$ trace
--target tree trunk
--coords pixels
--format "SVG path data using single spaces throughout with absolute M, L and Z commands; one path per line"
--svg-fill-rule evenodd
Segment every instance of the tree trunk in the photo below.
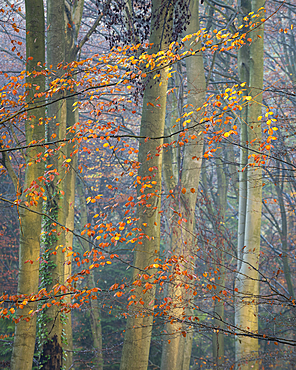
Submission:
M 90 305 L 91 309 L 90 316 L 91 328 L 93 340 L 94 358 L 92 362 L 96 370 L 103 370 L 103 364 L 102 341 L 102 335 L 101 316 L 101 312 L 98 300 L 96 299 L 90 299 Z M 88 276 L 89 289 L 93 289 L 96 286 L 94 278 L 94 270 L 92 270 Z
M 224 255 L 225 217 L 227 203 L 228 179 L 223 167 L 223 159 L 222 161 L 223 154 L 221 149 L 216 150 L 216 162 L 217 184 L 218 193 L 217 194 L 217 206 L 218 214 L 215 221 L 216 235 L 220 236 L 216 245 L 215 260 L 215 269 L 217 272 L 215 281 L 215 285 L 218 287 L 218 291 L 224 290 L 226 277 L 225 274 L 225 253 Z M 217 369 L 223 368 L 224 360 L 224 333 L 220 330 L 224 328 L 224 305 L 223 294 L 220 300 L 215 298 L 214 305 L 214 325 L 217 329 L 213 333 L 213 358 Z
M 261 159 L 260 156 L 257 163 L 254 156 L 249 158 L 247 193 L 246 217 L 244 247 L 241 257 L 242 261 L 238 273 L 237 282 L 236 286 L 238 290 L 236 302 L 235 324 L 238 329 L 237 332 L 239 335 L 241 329 L 248 332 L 250 335 L 258 333 L 258 306 L 259 284 L 259 276 L 258 272 L 259 266 L 260 240 L 262 199 L 262 178 Z M 248 132 L 249 154 L 258 154 L 251 151 L 253 150 L 260 151 L 261 136 L 261 124 L 257 119 L 261 114 L 261 110 L 263 82 L 263 45 L 264 29 L 262 25 L 251 32 L 251 37 L 253 40 L 250 47 L 250 65 L 249 78 L 250 94 L 253 98 L 249 106 L 248 115 Z M 258 339 L 244 336 L 238 338 L 236 341 L 236 357 L 237 365 L 242 369 L 259 369 L 259 346 Z M 260 0 L 252 0 L 252 6 L 251 10 L 255 12 L 264 5 L 264 1 Z
M 143 187 L 138 186 L 138 197 L 141 197 L 141 203 L 138 207 L 138 225 L 149 238 L 144 237 L 137 243 L 134 258 L 134 266 L 142 271 L 151 264 L 158 255 L 160 243 L 160 211 L 162 151 L 157 150 L 163 145 L 163 139 L 147 140 L 141 139 L 139 150 L 139 161 L 141 165 L 139 175 Z M 143 294 L 143 287 L 137 287 L 135 293 L 137 302 L 141 300 L 144 304 L 137 304 L 134 312 L 130 312 L 127 325 L 120 367 L 121 370 L 147 370 L 153 320 L 153 309 L 155 294 L 155 286 Z M 168 68 L 157 72 L 161 75 L 156 78 L 148 77 L 146 88 L 144 94 L 140 135 L 147 138 L 163 136 L 165 119 L 167 86 Z M 157 0 L 153 0 L 150 43 L 154 43 L 150 53 L 155 53 L 168 48 L 171 37 L 172 15 L 172 6 L 167 7 L 161 6 Z M 138 270 L 134 269 L 133 280 L 142 280 Z M 148 180 L 151 187 L 145 189 L 144 185 Z M 154 274 L 155 270 L 148 270 L 147 273 Z M 149 154 L 151 159 L 146 160 Z
M 282 183 L 274 182 L 277 194 L 280 209 L 281 219 L 281 229 L 280 233 L 282 248 L 282 254 L 283 268 L 287 286 L 290 298 L 295 299 L 295 295 L 292 278 L 289 260 L 288 251 L 288 222 L 284 199 L 283 192 L 285 177 L 285 169 L 282 163 L 282 176 L 280 176 L 280 163 L 278 163 L 278 172 L 277 170 L 278 179 L 282 178 Z M 293 370 L 296 368 L 295 359 L 294 357 L 290 362 L 290 366 L 291 370 Z M 290 317 L 291 322 L 295 321 L 295 312 L 292 311 Z M 292 337 L 295 341 L 296 335 L 294 328 L 292 328 Z M 294 348 L 294 356 L 296 351 Z
M 26 294 L 27 295 L 38 292 L 39 275 L 39 265 L 38 260 L 40 252 L 41 216 L 26 209 L 19 208 L 20 220 L 20 236 L 18 290 L 18 295 Z M 36 65 L 39 62 L 43 65 L 45 61 L 45 36 L 44 9 L 42 0 L 26 0 L 25 4 L 26 8 L 26 47 L 27 73 L 39 68 Z M 30 370 L 32 366 L 35 345 L 36 325 L 36 314 L 28 322 L 23 320 L 16 324 L 11 365 L 11 370 Z M 38 177 L 43 176 L 44 172 L 44 161 L 36 162 L 37 154 L 43 151 L 42 147 L 36 147 L 27 150 L 26 157 L 26 171 L 25 176 L 24 189 L 30 188 L 34 183 L 38 184 Z M 45 133 L 44 124 L 39 123 L 39 118 L 45 118 L 45 108 L 39 108 L 32 111 L 28 115 L 25 128 L 26 132 L 26 144 L 29 145 L 33 141 L 38 141 L 44 139 Z M 27 83 L 33 86 L 40 86 L 40 91 L 45 91 L 45 78 L 43 75 L 35 77 L 31 75 L 27 77 Z M 29 310 L 37 310 L 37 303 L 34 302 L 27 305 L 22 309 L 17 309 L 17 319 L 21 316 L 29 317 Z M 42 198 L 36 196 L 38 204 L 29 207 L 33 211 L 42 212 Z M 27 101 L 29 102 L 34 98 L 35 88 L 28 87 L 28 94 Z M 35 189 L 31 192 L 27 191 L 26 194 L 30 194 L 29 199 L 33 199 Z M 34 264 L 28 263 L 24 263 L 28 260 L 32 260 Z M 23 193 L 23 200 L 29 200 L 25 196 Z M 34 104 L 38 103 L 38 99 L 36 99 Z M 31 60 L 27 59 L 30 57 L 34 58 Z
M 188 326 L 181 323 L 184 318 L 192 315 L 190 305 L 190 300 L 194 298 L 190 289 L 186 289 L 186 283 L 190 284 L 190 280 L 180 273 L 187 271 L 189 275 L 194 271 L 195 261 L 196 245 L 194 240 L 195 210 L 200 173 L 202 161 L 203 145 L 203 134 L 199 134 L 202 130 L 202 126 L 197 126 L 187 134 L 188 143 L 185 146 L 183 154 L 183 165 L 179 191 L 185 187 L 186 193 L 175 194 L 180 199 L 177 210 L 187 221 L 180 227 L 177 219 L 175 222 L 176 226 L 173 233 L 172 250 L 173 254 L 178 257 L 183 256 L 185 260 L 180 260 L 172 267 L 173 273 L 177 273 L 172 284 L 170 285 L 168 294 L 171 299 L 171 307 L 168 311 L 168 316 L 172 316 L 172 321 L 167 323 L 165 328 L 169 337 L 169 341 L 165 341 L 163 347 L 161 365 L 161 370 L 184 370 L 189 369 L 190 363 L 193 333 Z M 201 52 L 186 59 L 186 67 L 188 91 L 188 103 L 193 113 L 190 117 L 192 117 L 192 121 L 189 126 L 194 126 L 199 122 L 200 114 L 197 109 L 202 107 L 205 99 L 206 82 L 204 73 L 203 56 Z M 199 30 L 199 2 L 196 0 L 192 0 L 190 4 L 191 19 L 186 32 L 191 35 Z M 192 39 L 185 44 L 188 50 L 192 47 Z M 192 160 L 193 155 L 199 159 Z M 195 139 L 191 138 L 195 133 Z M 195 48 L 199 47 L 198 43 Z M 183 335 L 179 332 L 182 331 Z
M 57 66 L 65 64 L 65 24 L 64 20 L 65 6 L 63 0 L 47 0 L 47 58 L 48 68 L 54 71 L 49 82 L 61 77 L 63 73 L 63 69 Z M 61 313 L 61 306 L 53 304 L 46 310 L 44 319 L 46 323 L 46 338 L 43 344 L 42 352 L 40 361 L 44 370 L 58 369 L 62 366 L 63 360 L 63 321 L 65 315 Z M 48 153 L 48 163 L 52 165 L 51 169 L 55 169 L 54 178 L 49 180 L 47 187 L 47 197 L 46 212 L 61 225 L 65 225 L 66 221 L 65 183 L 63 173 L 65 170 L 63 166 L 64 158 L 63 154 L 67 154 L 63 143 L 59 146 L 54 147 L 52 151 Z M 48 251 L 48 274 L 42 281 L 48 292 L 56 285 L 64 284 L 64 269 L 65 255 L 62 250 L 65 248 L 65 230 L 58 225 L 54 226 L 51 221 L 46 221 L 46 228 L 45 247 Z M 64 99 L 64 92 L 60 91 L 53 94 L 49 99 L 50 104 L 47 111 L 50 120 L 47 126 L 47 141 L 51 141 L 54 138 L 62 140 L 66 138 L 66 100 Z M 58 102 L 51 102 L 60 98 Z M 56 232 L 51 231 L 54 228 Z
M 80 28 L 82 15 L 84 4 L 84 0 L 80 0 L 79 2 L 75 2 L 73 7 L 69 3 L 65 3 L 65 27 L 66 31 L 65 42 L 65 59 L 66 63 L 70 63 L 76 60 L 77 46 L 77 40 Z M 74 230 L 74 216 L 75 194 L 76 175 L 77 163 L 77 154 L 73 153 L 76 148 L 71 142 L 68 142 L 66 150 L 67 158 L 72 160 L 68 165 L 65 180 L 65 225 L 67 229 Z M 73 364 L 73 347 L 71 311 L 66 314 L 66 321 L 64 326 L 65 336 L 66 339 L 63 348 L 65 355 L 64 365 L 67 370 Z M 73 138 L 76 130 L 75 126 L 79 119 L 79 115 L 78 110 L 74 110 L 73 105 L 76 101 L 76 97 L 70 96 L 72 97 L 67 97 L 66 105 L 67 127 L 68 132 L 67 139 L 68 141 Z M 64 282 L 72 273 L 72 255 L 67 257 L 64 266 Z M 65 238 L 65 244 L 67 251 L 73 249 L 73 235 L 71 232 L 67 232 Z M 65 302 L 71 303 L 71 296 L 65 296 Z M 71 94 L 68 90 L 66 94 Z M 71 27 L 67 27 L 69 23 Z
M 67 229 L 74 230 L 74 221 L 75 191 L 77 160 L 77 155 L 72 153 L 75 149 L 73 149 L 73 143 L 67 142 L 67 158 L 71 159 L 65 178 L 65 184 L 64 188 L 65 194 L 65 225 Z M 73 364 L 73 350 L 72 327 L 71 311 L 66 313 L 64 329 L 65 333 L 65 342 L 62 349 L 65 351 L 65 359 L 64 363 L 67 370 Z M 76 99 L 72 98 L 67 100 L 67 129 L 73 127 L 78 121 L 78 112 L 76 109 L 73 113 L 73 104 Z M 65 258 L 64 269 L 64 283 L 72 273 L 72 255 Z M 65 236 L 65 243 L 66 251 L 70 251 L 73 249 L 73 232 L 67 232 Z M 71 295 L 64 297 L 64 302 L 71 303 Z M 74 136 L 72 132 L 67 136 L 67 140 L 70 140 Z M 69 253 L 66 252 L 65 256 Z
M 90 296 L 90 322 L 93 342 L 93 346 L 94 356 L 92 360 L 92 363 L 95 369 L 96 370 L 103 370 L 102 340 L 101 314 L 100 306 L 97 299 L 93 300 Z M 80 180 L 77 188 L 77 192 L 79 201 L 80 209 L 80 220 L 81 230 L 82 232 L 84 225 L 88 224 L 87 209 L 85 198 L 85 194 L 82 182 Z M 87 277 L 88 284 L 88 288 L 91 289 L 95 288 L 94 269 L 92 269 Z M 89 250 L 89 243 L 85 240 L 81 238 L 81 242 L 84 252 Z
M 247 197 L 247 174 L 248 152 L 247 148 L 248 136 L 247 132 L 248 124 L 248 107 L 246 104 L 241 113 L 240 143 L 240 154 L 239 177 L 239 199 L 238 222 L 238 251 L 237 272 L 240 268 L 244 244 L 245 232 L 246 207 Z M 246 82 L 246 89 L 249 85 L 250 59 L 250 46 L 246 44 L 238 50 L 238 65 L 239 77 L 241 82 Z M 244 24 L 243 18 L 251 12 L 251 2 L 248 0 L 240 0 L 240 4 L 242 15 L 240 19 L 241 23 Z M 248 91 L 244 93 L 248 96 Z

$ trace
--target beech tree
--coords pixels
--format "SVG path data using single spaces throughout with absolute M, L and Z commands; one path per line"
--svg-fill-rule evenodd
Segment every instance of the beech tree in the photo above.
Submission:
M 190 260 L 190 256 L 195 255 L 196 244 L 194 236 L 195 216 L 195 208 L 197 193 L 195 190 L 198 185 L 202 160 L 203 146 L 203 140 L 202 125 L 199 125 L 199 121 L 202 117 L 201 110 L 205 97 L 206 84 L 204 74 L 203 57 L 200 47 L 202 46 L 191 39 L 186 42 L 187 51 L 194 47 L 198 50 L 197 55 L 186 60 L 187 87 L 188 91 L 187 103 L 192 114 L 186 127 L 190 133 L 184 147 L 183 154 L 182 168 L 178 168 L 177 175 L 171 168 L 166 185 L 169 190 L 174 190 L 177 200 L 179 190 L 181 187 L 181 199 L 175 206 L 175 218 L 171 246 L 171 253 L 179 260 L 172 265 L 172 271 L 178 270 L 178 275 L 176 276 L 168 290 L 168 295 L 172 301 L 169 313 L 174 319 L 166 324 L 166 332 L 170 335 L 170 339 L 164 342 L 161 365 L 161 369 L 189 369 L 190 362 L 193 333 L 189 332 L 186 337 L 180 334 L 180 325 L 183 315 L 192 316 L 190 304 L 184 313 L 184 306 L 177 303 L 183 301 L 190 301 L 193 297 L 180 283 L 178 276 L 184 271 L 193 272 L 195 262 Z M 191 34 L 199 32 L 199 10 L 198 1 L 191 1 L 189 9 L 190 22 L 185 32 Z M 182 228 L 184 219 L 187 225 Z M 172 162 L 165 165 L 172 167 Z M 182 331 L 186 330 L 186 326 L 181 329 Z M 184 260 L 178 259 L 182 256 Z M 195 129 L 190 130 L 191 126 Z
M 37 155 L 42 152 L 39 147 L 28 148 L 26 155 L 26 171 L 25 175 L 24 188 L 20 189 L 18 185 L 15 190 L 25 199 L 27 196 L 32 204 L 33 208 L 29 209 L 20 208 L 20 231 L 18 293 L 21 296 L 36 294 L 38 290 L 39 278 L 39 266 L 35 264 L 25 263 L 29 260 L 33 261 L 38 259 L 40 251 L 41 217 L 42 205 L 38 179 L 44 172 L 44 163 L 38 159 Z M 32 142 L 38 142 L 44 139 L 45 133 L 45 126 L 43 120 L 45 116 L 45 107 L 38 107 L 42 99 L 36 99 L 34 95 L 35 86 L 40 86 L 42 92 L 45 90 L 45 76 L 36 72 L 40 65 L 43 66 L 45 62 L 45 31 L 43 1 L 30 0 L 25 2 L 26 8 L 26 41 L 27 73 L 27 92 L 26 97 L 28 105 L 34 108 L 26 120 L 26 143 L 28 146 Z M 17 310 L 17 317 L 21 319 L 15 330 L 13 353 L 11 361 L 11 369 L 31 369 L 35 345 L 36 323 L 36 316 L 24 321 L 31 311 L 37 310 L 37 302 L 29 302 L 26 306 Z
M 143 103 L 140 136 L 146 138 L 140 141 L 139 150 L 139 158 L 140 166 L 138 178 L 141 185 L 137 189 L 137 194 L 140 200 L 138 208 L 138 228 L 142 235 L 148 235 L 137 243 L 134 259 L 134 280 L 139 280 L 138 287 L 135 292 L 136 298 L 143 305 L 138 312 L 136 310 L 128 319 L 120 367 L 122 370 L 129 369 L 146 369 L 148 365 L 149 352 L 153 320 L 153 316 L 150 312 L 154 303 L 155 289 L 152 285 L 150 290 L 143 296 L 141 285 L 142 275 L 146 267 L 152 265 L 159 253 L 160 243 L 160 224 L 161 188 L 162 148 L 165 120 L 167 83 L 169 71 L 167 67 L 147 77 Z M 153 45 L 150 51 L 152 55 L 168 48 L 171 40 L 173 16 L 172 3 L 164 1 L 162 2 L 152 1 L 150 41 Z M 154 274 L 152 269 L 148 274 Z
M 247 114 L 247 120 L 241 124 L 247 125 L 247 141 L 251 149 L 257 153 L 249 153 L 251 161 L 248 167 L 246 201 L 245 210 L 242 210 L 242 217 L 245 217 L 244 246 L 239 245 L 238 256 L 238 264 L 239 264 L 236 288 L 238 289 L 238 295 L 236 303 L 236 326 L 244 330 L 246 329 L 254 333 L 258 333 L 258 309 L 257 298 L 259 295 L 259 267 L 261 220 L 262 198 L 262 171 L 260 165 L 260 146 L 262 141 L 261 126 L 260 120 L 258 122 L 262 109 L 261 104 L 263 95 L 257 92 L 263 90 L 263 41 L 264 43 L 263 24 L 256 29 L 252 31 L 250 35 L 254 40 L 251 44 L 249 54 L 249 62 L 247 59 L 245 68 L 249 68 L 249 81 L 246 81 L 250 89 L 250 94 L 252 100 L 248 107 Z M 242 359 L 253 355 L 256 359 L 258 355 L 258 340 L 251 338 L 239 338 L 236 342 L 236 358 L 242 368 L 249 368 L 252 366 L 259 369 L 259 365 L 258 361 L 251 362 L 249 358 L 247 364 L 241 363 Z M 256 1 L 252 1 L 251 10 L 257 12 L 264 4 L 264 2 Z M 246 196 L 243 192 L 240 197 Z
M 3 31 L 10 26 L 13 31 L 0 34 L 4 41 L 0 51 L 9 61 L 0 75 L 0 154 L 2 238 L 0 244 L 1 265 L 8 271 L 15 262 L 6 263 L 15 249 L 20 234 L 18 289 L 6 282 L 0 302 L 0 366 L 15 368 L 114 368 L 129 369 L 250 368 L 293 367 L 295 340 L 294 316 L 295 298 L 294 257 L 295 189 L 293 63 L 295 13 L 291 4 L 264 3 L 207 0 L 201 7 L 196 0 L 186 1 L 138 2 L 48 1 L 46 5 L 35 0 L 26 2 L 26 10 L 7 1 L 1 12 Z M 13 234 L 7 207 L 14 209 L 20 228 Z M 20 63 L 25 60 L 26 71 L 17 71 L 9 66 L 14 55 Z M 25 58 L 21 48 L 26 36 Z M 14 340 L 11 361 L 9 348 Z

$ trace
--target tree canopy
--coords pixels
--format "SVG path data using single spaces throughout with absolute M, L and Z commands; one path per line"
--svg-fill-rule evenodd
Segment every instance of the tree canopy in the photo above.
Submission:
M 0 367 L 13 370 L 50 369 L 190 370 L 197 369 L 295 369 L 295 197 L 296 193 L 295 162 L 295 38 L 293 28 L 296 21 L 294 2 L 231 0 L 225 1 L 171 0 L 107 0 L 103 2 L 88 0 L 27 0 L 16 2 L 4 0 L 0 3 L 1 40 L 0 103 L 0 236 Z

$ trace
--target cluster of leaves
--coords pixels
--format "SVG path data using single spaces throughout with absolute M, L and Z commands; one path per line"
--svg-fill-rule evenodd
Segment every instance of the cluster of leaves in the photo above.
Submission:
M 251 14 L 245 19 L 246 25 L 238 27 L 238 32 L 230 32 L 226 29 L 209 31 L 206 27 L 195 34 L 186 36 L 180 44 L 176 41 L 166 50 L 150 55 L 149 45 L 121 46 L 104 55 L 97 54 L 90 58 L 58 67 L 64 69 L 64 76 L 59 79 L 55 78 L 55 70 L 40 65 L 40 70 L 32 72 L 35 77 L 43 73 L 51 81 L 47 91 L 40 91 L 39 86 L 28 86 L 24 71 L 18 76 L 4 75 L 5 79 L 0 92 L 2 103 L 0 113 L 2 153 L 15 153 L 16 149 L 27 150 L 23 144 L 23 121 L 30 118 L 30 112 L 35 106 L 35 101 L 27 102 L 25 91 L 29 88 L 36 90 L 35 98 L 46 100 L 64 90 L 78 98 L 73 108 L 80 110 L 83 121 L 70 129 L 66 137 L 58 141 L 54 133 L 51 142 L 32 142 L 29 146 L 44 146 L 46 150 L 31 161 L 45 161 L 70 142 L 74 145 L 70 157 L 63 156 L 65 173 L 69 169 L 74 155 L 79 152 L 80 158 L 79 170 L 89 187 L 87 200 L 91 220 L 78 232 L 71 230 L 77 239 L 78 245 L 69 250 L 62 246 L 66 258 L 73 257 L 73 275 L 62 285 L 56 285 L 48 293 L 44 288 L 28 297 L 20 297 L 7 291 L 1 298 L 1 317 L 14 318 L 15 307 L 21 307 L 37 299 L 40 303 L 38 314 L 52 304 L 60 306 L 64 312 L 74 309 L 88 310 L 91 299 L 99 299 L 103 311 L 103 330 L 108 331 L 115 326 L 118 337 L 114 342 L 121 340 L 119 332 L 123 326 L 122 317 L 127 316 L 126 301 L 130 310 L 135 306 L 141 311 L 142 302 L 136 300 L 134 293 L 135 286 L 142 286 L 145 293 L 156 285 L 161 288 L 174 282 L 176 276 L 181 275 L 184 286 L 196 299 L 193 306 L 198 314 L 188 319 L 188 325 L 201 329 L 213 327 L 208 318 L 212 302 L 222 300 L 227 304 L 232 304 L 234 292 L 230 282 L 235 272 L 232 265 L 228 263 L 229 280 L 227 288 L 219 286 L 220 270 L 211 266 L 213 251 L 219 243 L 224 243 L 229 258 L 235 258 L 233 251 L 233 235 L 225 235 L 219 226 L 222 221 L 211 212 L 211 203 L 208 192 L 203 188 L 200 194 L 200 203 L 205 206 L 201 219 L 197 238 L 204 247 L 197 251 L 199 273 L 193 275 L 184 269 L 188 261 L 182 256 L 170 256 L 162 255 L 132 282 L 124 270 L 131 265 L 130 251 L 146 237 L 145 226 L 138 228 L 135 212 L 136 206 L 149 204 L 144 190 L 154 185 L 152 179 L 142 179 L 136 174 L 140 164 L 137 160 L 138 148 L 133 139 L 138 138 L 136 120 L 138 109 L 133 99 L 133 94 L 148 76 L 200 52 L 223 54 L 239 48 L 246 43 L 250 43 L 249 32 L 259 24 L 252 23 L 260 14 Z M 200 111 L 204 113 L 202 119 L 198 124 L 207 141 L 207 147 L 203 155 L 204 165 L 213 166 L 217 151 L 227 144 L 238 145 L 238 124 L 240 111 L 252 102 L 252 97 L 245 94 L 248 87 L 243 83 L 235 83 L 218 93 L 210 94 Z M 266 104 L 264 117 L 258 117 L 258 121 L 264 121 L 264 140 L 261 144 L 261 151 L 251 153 L 257 163 L 266 168 L 275 162 L 274 152 L 269 152 L 277 146 L 275 133 L 279 116 L 275 104 Z M 22 192 L 26 195 L 26 200 L 22 201 L 19 194 L 10 202 L 20 207 L 29 207 L 45 199 L 45 189 L 49 180 L 53 181 L 59 173 L 49 164 L 44 175 Z M 194 143 L 198 136 L 190 133 L 192 127 L 190 107 L 185 104 L 186 111 L 177 119 L 174 135 L 178 137 L 157 150 L 181 148 L 190 140 Z M 149 15 L 144 23 L 142 19 L 142 13 L 148 13 L 147 2 L 138 2 L 133 24 L 140 41 L 147 39 Z M 159 300 L 150 307 L 160 326 L 164 320 L 173 303 L 160 293 Z M 21 182 L 26 164 L 20 154 L 16 154 L 11 160 L 16 171 L 21 173 Z M 115 4 L 110 10 L 109 31 L 121 14 Z M 63 226 L 51 219 L 48 236 L 58 235 Z M 89 288 L 85 278 L 94 272 L 99 287 Z M 186 227 L 186 218 L 174 209 L 178 224 Z M 288 307 L 293 306 L 296 302 L 284 298 L 277 303 Z M 274 276 L 285 286 L 284 279 L 280 280 L 282 268 L 275 268 Z M 176 24 L 176 34 L 185 29 L 181 17 Z M 198 184 L 195 188 L 177 190 L 181 194 L 198 192 Z M 274 339 L 273 333 L 265 328 L 261 338 Z M 106 313 L 115 306 L 119 317 L 114 319 Z M 78 240 L 89 243 L 89 250 L 81 250 Z M 70 304 L 63 301 L 64 294 L 72 294 L 73 300 Z M 166 196 L 168 201 L 178 196 L 173 189 Z M 192 45 L 191 51 L 184 51 L 183 44 L 190 41 Z M 230 322 L 225 332 L 233 334 L 236 330 Z M 203 187 L 216 181 L 214 175 L 203 183 Z M 142 196 L 136 199 L 135 188 L 141 188 Z M 262 298 L 262 303 L 272 304 L 273 298 Z M 186 10 L 186 2 L 179 2 L 183 15 Z M 119 40 L 110 32 L 111 45 Z M 89 332 L 84 334 L 83 341 L 91 341 Z M 270 205 L 271 213 L 277 210 L 275 202 Z M 129 29 L 127 37 L 134 41 L 133 33 Z M 235 221 L 228 221 L 229 228 L 235 228 Z M 50 118 L 44 118 L 39 124 L 47 124 Z M 114 270 L 120 277 L 114 284 Z M 126 117 L 123 121 L 113 117 L 117 115 Z M 200 40 L 202 44 L 201 49 L 195 47 Z M 282 34 L 289 35 L 287 26 Z M 157 107 L 158 101 L 148 103 Z M 174 272 L 169 271 L 172 265 L 176 267 Z M 6 174 L 6 169 L 2 165 L 1 171 Z M 42 260 L 41 265 L 47 267 L 46 262 Z M 159 195 L 151 192 L 148 197 Z M 213 227 L 217 236 L 213 238 Z M 89 326 L 86 316 L 85 327 Z M 272 191 L 266 187 L 266 194 Z M 267 257 L 261 263 L 266 265 Z M 34 260 L 26 263 L 40 263 Z M 266 21 L 262 17 L 258 23 Z M 207 214 L 212 218 L 211 223 Z

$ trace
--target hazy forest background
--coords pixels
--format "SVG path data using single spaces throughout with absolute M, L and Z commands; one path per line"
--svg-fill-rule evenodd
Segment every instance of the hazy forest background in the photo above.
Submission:
M 296 155 L 295 151 L 296 67 L 296 1 L 260 0 L 0 0 L 0 306 L 0 368 L 16 370 L 45 369 L 148 370 L 247 369 L 296 369 L 295 248 Z

